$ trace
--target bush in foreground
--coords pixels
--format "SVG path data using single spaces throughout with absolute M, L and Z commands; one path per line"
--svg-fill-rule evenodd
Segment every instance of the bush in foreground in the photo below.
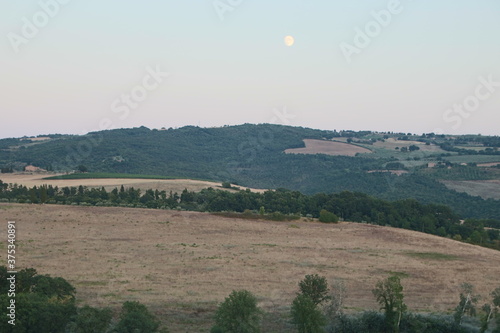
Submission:
M 215 325 L 211 330 L 212 333 L 256 333 L 260 332 L 260 321 L 262 312 L 257 306 L 257 299 L 252 293 L 246 290 L 242 290 L 240 291 L 233 291 L 218 308 L 215 317 Z

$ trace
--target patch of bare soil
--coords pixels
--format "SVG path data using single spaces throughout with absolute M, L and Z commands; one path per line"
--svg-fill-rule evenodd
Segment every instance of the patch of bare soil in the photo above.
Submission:
M 495 167 L 499 165 L 500 165 L 500 162 L 493 162 L 489 163 L 482 163 L 476 165 L 479 167 Z
M 285 150 L 285 153 L 300 154 L 323 154 L 337 156 L 354 156 L 358 153 L 371 153 L 370 150 L 362 147 L 346 143 L 340 142 L 319 140 L 307 139 L 303 139 L 306 146 L 305 148 L 299 148 L 289 149 Z
M 30 137 L 32 138 L 21 139 L 21 141 L 26 140 L 30 140 L 34 142 L 39 141 L 44 141 L 51 140 L 51 138 L 49 137 Z

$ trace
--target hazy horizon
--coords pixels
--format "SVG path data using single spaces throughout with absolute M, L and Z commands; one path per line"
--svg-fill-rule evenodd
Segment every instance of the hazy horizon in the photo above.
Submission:
M 332 2 L 296 0 L 280 1 L 209 0 L 195 3 L 168 1 L 146 4 L 133 1 L 95 1 L 47 0 L 16 2 L 0 0 L 3 10 L 0 14 L 0 60 L 3 65 L 0 86 L 2 92 L 0 138 L 31 136 L 50 134 L 80 134 L 110 128 L 127 128 L 145 126 L 149 128 L 193 126 L 207 127 L 253 123 L 271 123 L 327 130 L 366 130 L 386 132 L 500 135 L 498 124 L 500 120 L 500 44 L 496 42 L 500 28 L 500 1 L 482 0 L 477 2 L 444 0 L 439 2 L 402 0 L 375 1 L 360 3 L 344 0 Z
M 76 136 L 89 134 L 91 132 L 83 133 L 65 133 L 61 132 L 59 133 L 42 133 L 31 135 L 26 135 L 15 137 L 0 137 L 0 139 L 15 138 L 28 138 L 41 137 L 53 135 L 78 135 Z M 215 126 L 201 126 L 190 124 L 180 126 L 170 127 L 176 129 L 181 128 L 187 126 L 195 126 L 203 128 L 222 128 L 226 126 L 240 126 L 248 124 L 254 125 L 273 124 L 271 123 L 244 123 L 240 124 L 227 125 Z M 368 129 L 361 129 L 355 131 L 370 131 L 380 133 L 385 133 L 406 134 L 410 133 L 416 135 L 420 135 L 424 133 L 428 134 L 429 132 L 418 133 L 402 131 L 394 131 L 390 130 L 386 131 L 376 131 Z M 151 130 L 162 130 L 163 127 L 150 127 L 143 125 L 131 127 L 113 128 L 108 130 L 124 130 L 136 128 L 145 127 Z M 350 131 L 353 130 L 348 128 L 342 129 L 343 128 L 325 129 L 315 128 L 297 125 L 284 125 L 285 126 L 302 127 L 317 130 L 336 130 L 337 132 L 346 131 Z M 488 135 L 480 133 L 471 133 L 459 134 L 441 133 L 447 135 L 474 135 L 495 136 L 499 135 Z M 169 129 L 169 127 L 165 127 L 165 130 Z M 283 124 L 275 124 L 277 125 L 281 125 Z

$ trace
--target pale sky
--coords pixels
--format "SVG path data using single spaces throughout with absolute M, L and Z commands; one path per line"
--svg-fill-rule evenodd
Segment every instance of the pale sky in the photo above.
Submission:
M 426 133 L 434 131 L 455 134 L 477 133 L 500 136 L 500 0 L 404 0 L 398 1 L 320 0 L 164 0 L 160 1 L 102 0 L 60 0 L 22 1 L 0 0 L 0 138 L 57 133 L 81 134 L 100 129 L 145 126 L 154 128 L 196 125 L 205 127 L 252 123 L 273 123 L 324 129 L 345 129 Z M 285 45 L 284 36 L 293 36 L 295 43 L 291 46 Z

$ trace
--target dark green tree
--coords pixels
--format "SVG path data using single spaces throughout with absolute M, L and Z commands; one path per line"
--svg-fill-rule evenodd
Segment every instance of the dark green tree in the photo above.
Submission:
M 315 305 L 318 305 L 327 300 L 330 299 L 329 292 L 328 284 L 326 278 L 318 275 L 317 273 L 313 275 L 306 275 L 304 279 L 301 281 L 299 283 L 300 294 L 308 296 L 312 300 Z
M 394 275 L 384 280 L 377 283 L 375 289 L 372 290 L 373 293 L 385 314 L 385 321 L 390 332 L 397 333 L 399 332 L 401 320 L 403 315 L 406 311 L 407 307 L 404 302 L 403 287 L 398 276 Z
M 328 223 L 337 223 L 339 220 L 338 216 L 333 213 L 324 209 L 320 211 L 319 221 L 321 222 Z
M 31 288 L 32 292 L 45 296 L 48 298 L 55 298 L 60 301 L 69 301 L 74 302 L 75 298 L 75 294 L 76 290 L 71 284 L 61 277 L 57 277 L 53 278 L 47 275 L 36 275 L 33 279 L 33 284 Z
M 297 328 L 299 333 L 317 333 L 324 332 L 323 326 L 326 324 L 326 320 L 324 316 L 318 308 L 317 304 L 306 294 L 298 294 L 292 303 L 291 310 L 291 314 L 292 322 Z
M 149 312 L 146 306 L 138 302 L 126 301 L 128 302 L 123 303 L 122 308 L 120 315 L 119 321 L 116 326 L 113 332 L 116 333 L 153 333 L 158 332 L 160 324 L 154 315 Z
M 252 293 L 246 290 L 242 290 L 238 291 L 234 291 L 226 298 L 224 302 L 220 304 L 215 315 L 215 325 L 211 330 L 215 332 L 236 333 L 256 333 L 260 332 L 260 322 L 262 311 L 257 306 L 257 299 Z
M 8 184 L 3 182 L 4 181 L 0 180 L 0 193 L 8 188 Z
M 46 202 L 48 197 L 47 190 L 47 186 L 45 185 L 40 187 L 40 201 L 42 204 Z
M 20 270 L 16 276 L 15 315 L 15 326 L 9 324 L 7 320 L 0 320 L 0 332 L 11 333 L 64 333 L 67 325 L 76 312 L 74 295 L 75 289 L 65 280 L 59 277 L 53 278 L 47 275 L 37 275 L 36 270 L 32 268 Z M 4 291 L 0 295 L 0 304 L 2 317 L 7 319 L 8 307 L 12 298 L 8 296 L 5 288 L 8 288 L 9 281 L 5 279 L 9 275 L 5 267 L 0 267 L 0 289 Z
M 109 308 L 100 309 L 91 307 L 87 305 L 77 310 L 77 315 L 75 319 L 68 327 L 68 331 L 71 333 L 103 333 L 107 332 L 111 322 L 112 318 L 112 312 Z

